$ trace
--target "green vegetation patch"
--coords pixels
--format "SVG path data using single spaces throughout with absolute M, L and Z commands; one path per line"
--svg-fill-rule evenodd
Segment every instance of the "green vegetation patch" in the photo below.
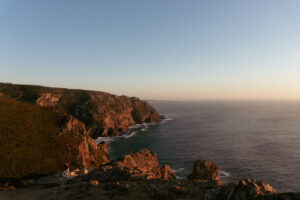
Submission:
M 74 138 L 69 135 L 61 135 L 59 127 L 62 121 L 62 117 L 50 109 L 43 108 L 26 103 L 20 102 L 10 98 L 0 97 L 0 178 L 19 178 L 34 175 L 44 175 L 49 174 L 63 170 L 65 161 L 74 162 L 71 155 L 76 153 L 76 138 Z

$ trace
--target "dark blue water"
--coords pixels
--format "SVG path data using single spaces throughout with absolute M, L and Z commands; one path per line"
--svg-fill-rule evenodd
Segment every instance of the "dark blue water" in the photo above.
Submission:
M 131 135 L 126 138 L 122 137 L 109 144 L 109 148 L 110 154 L 113 159 L 124 153 L 135 151 L 142 148 L 146 148 L 158 153 L 160 162 L 164 164 L 168 164 L 175 170 L 178 177 L 186 177 L 191 171 L 193 162 L 198 159 L 206 159 L 212 161 L 218 165 L 221 170 L 221 178 L 223 182 L 228 182 L 235 181 L 246 178 L 255 178 L 259 180 L 265 180 L 281 192 L 290 191 L 300 191 L 300 101 L 287 101 L 283 102 L 275 101 L 202 101 L 200 102 L 151 102 L 152 106 L 156 108 L 160 114 L 164 114 L 170 119 L 162 123 L 141 130 L 137 130 Z

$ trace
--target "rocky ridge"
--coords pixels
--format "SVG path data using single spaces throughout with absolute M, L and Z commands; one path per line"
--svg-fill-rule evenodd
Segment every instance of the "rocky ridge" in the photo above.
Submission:
M 28 85 L 20 85 L 4 83 L 0 83 L 0 93 L 8 97 L 28 103 L 35 104 L 44 107 L 54 108 L 56 111 L 67 115 L 71 115 L 85 124 L 87 132 L 91 137 L 95 139 L 100 136 L 115 136 L 123 134 L 129 127 L 135 125 L 135 124 L 159 122 L 161 120 L 157 111 L 146 102 L 134 97 L 118 96 L 103 92 L 92 91 L 72 89 L 56 88 L 38 86 Z

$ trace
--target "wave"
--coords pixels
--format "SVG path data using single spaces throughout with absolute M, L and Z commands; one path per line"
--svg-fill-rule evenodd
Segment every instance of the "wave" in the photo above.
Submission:
M 94 141 L 98 144 L 102 142 L 106 142 L 108 144 L 113 142 L 119 139 L 123 138 L 127 139 L 132 137 L 136 135 L 138 133 L 136 132 L 142 131 L 144 132 L 148 130 L 148 128 L 156 124 L 154 123 L 145 123 L 141 124 L 137 124 L 133 126 L 130 126 L 126 132 L 122 135 L 121 136 L 109 137 L 99 137 Z
M 185 177 L 177 176 L 176 175 L 176 179 L 185 179 Z
M 175 173 L 180 172 L 186 170 L 183 168 L 180 168 L 176 169 L 172 169 Z
M 222 178 L 231 176 L 232 175 L 228 172 L 221 170 L 220 171 L 219 175 L 220 173 L 220 177 L 222 177 Z
M 160 122 L 163 123 L 174 120 L 175 119 L 169 116 L 163 115 L 167 118 L 165 118 Z
M 137 132 L 135 131 L 132 132 L 132 133 L 124 135 L 124 137 L 125 139 L 135 136 Z
M 164 119 L 166 121 L 170 121 L 175 119 L 172 118 L 168 118 Z
M 96 143 L 98 144 L 102 142 L 106 142 L 108 144 L 118 139 L 120 136 L 116 136 L 118 137 L 99 137 L 96 139 L 95 140 Z

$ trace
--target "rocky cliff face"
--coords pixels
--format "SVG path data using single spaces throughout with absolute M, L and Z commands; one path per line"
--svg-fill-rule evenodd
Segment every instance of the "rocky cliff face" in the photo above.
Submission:
M 77 163 L 81 163 L 79 167 L 83 167 L 88 168 L 98 166 L 106 163 L 109 162 L 109 157 L 107 151 L 106 143 L 101 143 L 97 145 L 94 140 L 90 137 L 87 135 L 84 123 L 81 122 L 72 116 L 70 115 L 68 116 L 67 116 L 64 123 L 62 127 L 62 134 L 64 134 L 69 135 L 73 137 L 78 138 L 77 151 L 77 155 L 72 155 L 76 157 L 76 159 Z
M 85 124 L 88 133 L 91 137 L 96 138 L 100 136 L 116 136 L 121 134 L 128 129 L 128 127 L 136 124 L 158 122 L 160 121 L 160 117 L 156 110 L 146 102 L 134 97 L 118 96 L 102 92 L 56 88 L 44 87 L 39 86 L 19 85 L 0 83 L 0 93 L 6 96 L 29 103 L 36 104 L 43 107 L 51 107 L 59 112 L 71 115 Z

